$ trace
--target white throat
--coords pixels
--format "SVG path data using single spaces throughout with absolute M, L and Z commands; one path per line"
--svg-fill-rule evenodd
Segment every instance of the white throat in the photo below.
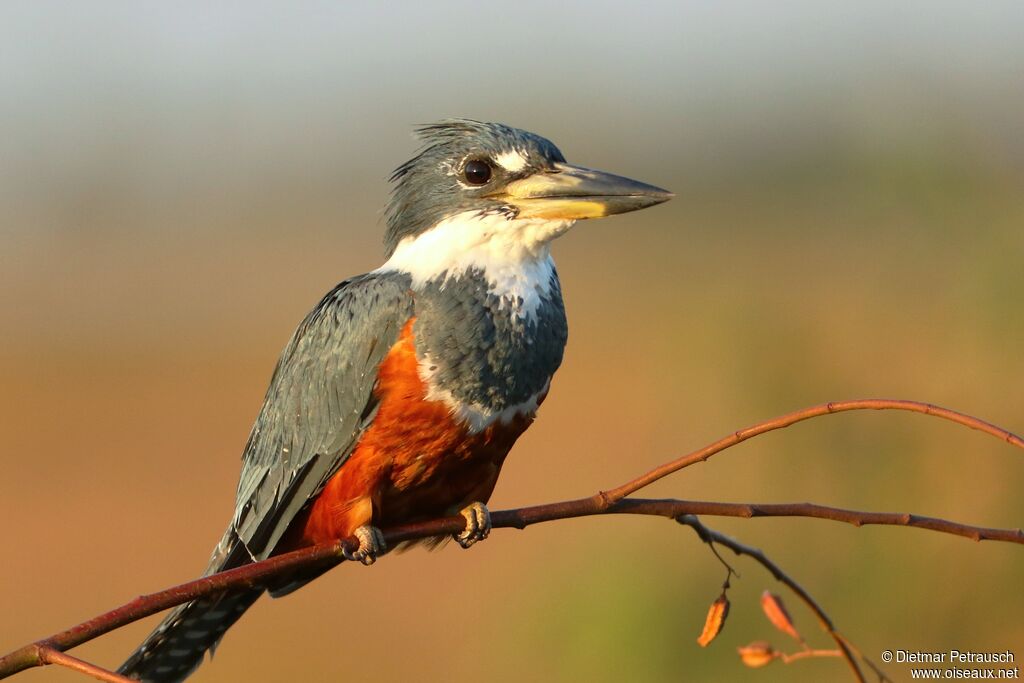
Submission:
M 470 270 L 477 270 L 486 278 L 490 291 L 515 313 L 525 318 L 533 317 L 543 297 L 550 292 L 554 266 L 550 253 L 550 242 L 567 231 L 575 221 L 561 221 L 509 218 L 501 214 L 482 214 L 475 211 L 462 213 L 444 220 L 429 230 L 401 241 L 388 261 L 374 272 L 402 272 L 411 275 L 413 290 L 419 289 L 429 282 L 457 279 Z

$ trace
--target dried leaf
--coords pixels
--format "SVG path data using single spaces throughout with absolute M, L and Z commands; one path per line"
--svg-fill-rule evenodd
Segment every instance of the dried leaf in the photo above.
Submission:
M 790 636 L 799 642 L 803 643 L 803 638 L 794 625 L 782 601 L 781 597 L 766 590 L 761 597 L 761 606 L 763 611 L 774 627 Z
M 715 600 L 709 608 L 703 630 L 697 641 L 701 647 L 705 647 L 710 644 L 723 628 L 726 619 L 728 615 L 730 604 L 724 592 L 719 598 Z
M 738 648 L 738 652 L 743 664 L 751 668 L 759 668 L 765 666 L 775 660 L 779 655 L 767 641 L 756 641 L 746 646 Z

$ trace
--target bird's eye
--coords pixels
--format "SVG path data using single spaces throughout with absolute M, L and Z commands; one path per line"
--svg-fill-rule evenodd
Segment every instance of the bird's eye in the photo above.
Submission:
M 464 165 L 463 173 L 467 182 L 472 185 L 481 185 L 485 184 L 490 180 L 492 172 L 491 166 L 483 160 L 470 160 Z

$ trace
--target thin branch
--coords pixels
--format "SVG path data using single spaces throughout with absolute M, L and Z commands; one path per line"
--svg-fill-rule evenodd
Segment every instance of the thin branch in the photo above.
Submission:
M 354 538 L 305 548 L 272 558 L 208 576 L 147 595 L 140 596 L 126 604 L 44 639 L 18 649 L 0 659 L 0 679 L 25 669 L 44 664 L 42 652 L 47 648 L 63 651 L 74 647 L 106 633 L 161 611 L 195 599 L 234 588 L 260 588 L 268 578 L 300 569 L 334 565 L 342 560 L 342 549 L 346 547 L 353 552 L 357 545 Z
M 794 653 L 790 653 L 778 652 L 779 659 L 785 664 L 788 664 L 805 659 L 811 658 L 830 657 L 844 657 L 843 650 L 825 650 L 807 649 L 798 651 Z
M 752 558 L 764 567 L 779 581 L 785 585 L 806 604 L 815 615 L 822 627 L 836 643 L 859 683 L 865 683 L 863 673 L 844 637 L 837 632 L 831 619 L 813 597 L 799 584 L 759 549 L 749 546 L 706 526 L 694 515 L 682 515 L 676 521 L 694 529 L 702 541 L 710 544 L 717 543 L 729 548 L 739 555 L 744 555 Z
M 879 683 L 894 683 L 884 671 L 870 659 L 868 658 L 841 633 L 836 632 L 832 635 L 842 643 L 841 649 L 844 654 L 844 658 L 850 653 L 854 654 L 873 671 L 876 676 Z
M 881 668 L 863 654 L 861 650 L 855 646 L 852 642 L 848 641 L 844 636 L 840 635 L 843 639 L 849 649 L 854 653 L 873 670 L 880 683 L 892 683 L 891 681 Z
M 760 517 L 794 517 L 813 518 L 847 523 L 857 527 L 869 525 L 887 525 L 917 528 L 964 537 L 974 541 L 998 541 L 1024 545 L 1024 528 L 994 528 L 969 525 L 949 520 L 908 513 L 886 512 L 872 512 L 827 506 L 811 503 L 731 503 L 679 500 L 652 501 L 641 499 L 624 499 L 609 508 L 608 512 L 624 512 L 632 514 L 654 514 L 664 516 L 667 511 L 674 507 L 687 510 L 682 514 L 696 514 L 716 516 L 751 518 Z
M 623 485 L 586 498 L 498 512 L 492 515 L 492 526 L 522 528 L 540 522 L 602 514 L 643 514 L 677 518 L 683 515 L 696 514 L 742 517 L 773 516 L 802 516 L 846 522 L 859 526 L 867 524 L 886 524 L 914 527 L 958 535 L 978 540 L 993 540 L 1024 544 L 1024 533 L 1019 529 L 997 529 L 971 526 L 950 521 L 908 514 L 863 512 L 804 503 L 782 504 L 753 504 L 666 500 L 623 499 L 629 494 L 681 469 L 755 436 L 817 416 L 852 410 L 887 409 L 907 410 L 946 419 L 995 436 L 1016 447 L 1024 448 L 1024 440 L 1008 431 L 971 416 L 919 402 L 883 399 L 866 399 L 823 404 L 760 423 L 657 468 Z M 260 588 L 270 579 L 301 569 L 332 566 L 341 562 L 342 549 L 355 550 L 355 539 L 347 539 L 306 548 L 193 581 L 148 595 L 141 596 L 122 606 L 52 636 L 20 648 L 0 658 L 0 679 L 47 662 L 44 654 L 50 650 L 64 651 L 110 631 L 160 611 L 211 594 L 239 587 Z M 387 529 L 384 535 L 390 547 L 405 541 L 461 532 L 466 522 L 460 515 Z
M 741 517 L 796 516 L 848 522 L 858 526 L 869 524 L 891 524 L 928 529 L 979 540 L 993 540 L 1024 544 L 1024 531 L 975 527 L 944 520 L 905 514 L 863 512 L 810 504 L 747 504 L 673 500 L 626 499 L 600 510 L 596 496 L 557 503 L 493 512 L 492 527 L 522 529 L 534 524 L 577 517 L 610 514 L 640 514 L 675 519 L 687 514 Z M 15 651 L 0 659 L 0 678 L 43 663 L 38 652 L 39 646 L 66 650 L 120 627 L 174 606 L 232 588 L 260 588 L 270 579 L 303 568 L 331 566 L 342 561 L 341 550 L 346 543 L 350 551 L 355 550 L 355 539 L 309 547 L 185 583 L 162 591 L 139 597 L 124 605 L 69 629 Z M 463 530 L 466 521 L 460 515 L 386 529 L 384 535 L 390 548 L 404 541 L 453 534 Z
M 94 665 L 50 647 L 40 646 L 38 650 L 41 663 L 59 665 L 109 683 L 137 683 L 130 679 L 113 672 Z
M 919 528 L 968 538 L 975 541 L 990 540 L 1024 545 L 1024 529 L 992 528 L 968 525 L 948 520 L 907 513 L 871 512 L 825 506 L 812 503 L 731 503 L 669 499 L 625 499 L 613 504 L 603 505 L 596 496 L 585 498 L 502 511 L 492 512 L 492 524 L 495 528 L 510 527 L 522 529 L 534 524 L 578 517 L 608 514 L 638 514 L 675 518 L 683 514 L 690 514 L 746 518 L 761 517 L 806 517 L 848 523 L 857 527 L 868 525 L 889 525 Z M 463 517 L 451 517 L 443 519 L 410 524 L 388 530 L 385 534 L 390 544 L 393 537 L 398 542 L 462 531 L 465 523 Z
M 809 407 L 766 421 L 738 431 L 705 447 L 678 458 L 618 487 L 602 492 L 602 497 L 610 503 L 617 501 L 671 474 L 694 464 L 705 461 L 715 454 L 756 436 L 772 431 L 785 428 L 808 419 L 843 412 L 858 410 L 900 410 L 914 412 L 947 420 L 994 436 L 1017 448 L 1024 449 L 1024 439 L 1009 431 L 981 419 L 953 410 L 922 402 L 897 399 L 859 399 L 847 401 L 830 402 Z

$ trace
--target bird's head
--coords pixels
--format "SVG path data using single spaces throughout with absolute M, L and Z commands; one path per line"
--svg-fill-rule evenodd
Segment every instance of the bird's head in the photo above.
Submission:
M 547 250 L 548 242 L 567 231 L 576 220 L 601 217 L 648 207 L 669 200 L 673 194 L 653 186 L 608 173 L 571 165 L 553 143 L 543 137 L 501 124 L 455 119 L 424 126 L 416 130 L 424 145 L 416 156 L 398 168 L 390 179 L 395 183 L 387 214 L 386 250 L 390 257 L 397 249 L 410 247 L 415 242 L 429 242 L 432 255 L 446 249 L 453 255 L 480 249 L 503 252 L 511 259 L 536 257 Z

